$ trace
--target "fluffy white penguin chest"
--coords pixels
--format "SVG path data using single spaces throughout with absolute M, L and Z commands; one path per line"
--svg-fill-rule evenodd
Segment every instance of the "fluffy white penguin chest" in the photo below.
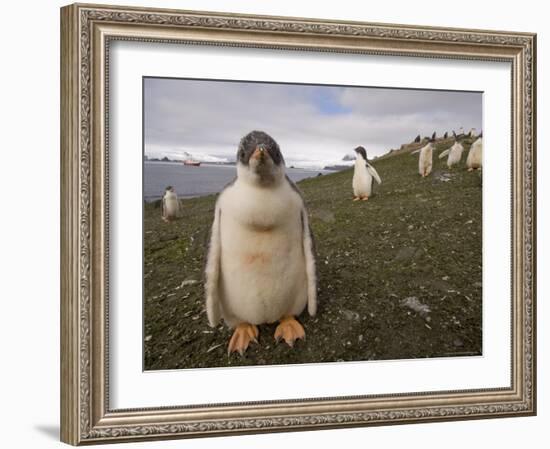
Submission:
M 459 162 L 462 156 L 463 148 L 463 146 L 457 142 L 451 147 L 448 158 L 448 165 L 453 165 Z
M 174 193 L 168 192 L 164 195 L 164 200 L 165 214 L 169 215 L 173 215 L 178 212 L 179 205 L 177 197 Z
M 221 296 L 224 319 L 232 326 L 242 321 L 257 324 L 279 320 L 284 315 L 298 315 L 303 309 L 307 300 L 307 283 L 303 242 L 301 212 L 302 208 L 301 197 L 285 182 L 277 189 L 267 189 L 255 187 L 238 182 L 226 190 L 220 199 L 221 274 L 220 278 Z
M 431 145 L 427 145 L 421 149 L 419 159 L 419 168 L 421 172 L 428 167 L 431 167 L 432 163 L 432 156 L 433 152 L 432 147 Z
M 364 160 L 360 158 L 357 158 L 355 163 L 353 179 L 352 183 L 355 196 L 367 195 L 370 196 L 372 188 L 372 177 L 368 171 Z

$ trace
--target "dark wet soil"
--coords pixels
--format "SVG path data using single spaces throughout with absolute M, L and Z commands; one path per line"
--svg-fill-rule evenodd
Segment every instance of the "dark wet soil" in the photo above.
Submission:
M 306 330 L 307 340 L 297 342 L 293 349 L 282 343 L 276 344 L 273 338 L 275 325 L 261 325 L 259 343 L 251 346 L 244 356 L 227 354 L 227 345 L 231 332 L 224 326 L 209 328 L 204 308 L 203 271 L 208 234 L 213 215 L 215 196 L 182 200 L 183 217 L 170 224 L 162 222 L 158 203 L 146 204 L 144 215 L 144 369 L 149 370 L 254 365 L 394 359 L 478 355 L 482 353 L 482 179 L 479 172 L 466 172 L 466 150 L 461 163 L 451 171 L 436 157 L 448 144 L 440 144 L 434 155 L 434 169 L 429 177 L 422 179 L 417 173 L 418 155 L 402 154 L 372 161 L 383 181 L 369 201 L 352 202 L 352 171 L 348 170 L 305 180 L 298 184 L 306 200 L 316 242 L 318 274 L 318 314 L 313 319 L 304 312 L 299 318 Z

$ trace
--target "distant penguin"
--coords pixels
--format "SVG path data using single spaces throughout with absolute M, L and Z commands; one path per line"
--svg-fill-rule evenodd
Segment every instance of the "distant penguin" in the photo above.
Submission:
M 463 146 L 457 139 L 456 133 L 453 130 L 453 134 L 455 141 L 451 148 L 444 151 L 439 155 L 439 159 L 441 159 L 448 155 L 447 162 L 448 169 L 452 169 L 452 166 L 457 164 L 460 162 L 464 148 Z
M 368 164 L 366 151 L 364 147 L 360 146 L 355 148 L 356 158 L 352 183 L 354 197 L 353 201 L 364 200 L 368 200 L 369 196 L 371 196 L 372 191 L 373 177 L 379 185 L 381 184 L 381 180 L 377 172 L 372 165 Z
M 169 186 L 165 189 L 165 193 L 162 199 L 161 216 L 165 222 L 169 222 L 175 220 L 179 216 L 180 210 L 180 206 L 178 198 L 173 186 Z
M 469 171 L 476 169 L 482 169 L 482 149 L 483 145 L 482 138 L 482 131 L 478 137 L 471 146 L 469 152 L 466 162 L 466 165 Z
M 436 133 L 434 132 L 426 145 L 419 150 L 420 153 L 419 158 L 419 174 L 423 177 L 428 176 L 431 172 L 432 168 L 432 164 L 434 143 L 436 139 Z
M 279 322 L 274 334 L 276 341 L 283 339 L 291 348 L 297 339 L 305 338 L 305 331 L 295 317 L 301 314 L 306 306 L 310 315 L 315 315 L 317 307 L 316 290 L 316 272 L 312 237 L 305 205 L 299 190 L 285 174 L 285 163 L 277 142 L 265 132 L 253 131 L 240 140 L 237 155 L 237 177 L 221 192 L 216 203 L 205 272 L 206 308 L 209 324 L 215 327 L 222 317 L 228 327 L 235 329 L 228 346 L 228 353 L 238 352 L 242 355 L 251 342 L 257 340 L 259 333 L 257 326 L 264 323 Z

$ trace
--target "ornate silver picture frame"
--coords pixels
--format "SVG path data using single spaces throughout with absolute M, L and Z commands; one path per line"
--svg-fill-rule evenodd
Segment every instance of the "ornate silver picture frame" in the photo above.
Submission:
M 72 445 L 284 431 L 533 415 L 536 411 L 536 143 L 536 35 L 527 33 L 426 27 L 218 13 L 75 4 L 61 8 L 61 440 Z M 345 397 L 317 397 L 270 401 L 260 397 L 255 402 L 130 409 L 113 409 L 110 404 L 109 327 L 109 88 L 109 51 L 114 41 L 130 41 L 265 49 L 271 51 L 323 52 L 461 60 L 508 62 L 511 66 L 511 191 L 512 254 L 510 387 L 500 388 L 421 392 Z

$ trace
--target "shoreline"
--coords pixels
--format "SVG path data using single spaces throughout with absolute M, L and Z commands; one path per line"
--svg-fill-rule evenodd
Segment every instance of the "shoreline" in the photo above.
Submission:
M 149 204 L 162 200 L 164 185 L 173 185 L 180 200 L 185 200 L 216 195 L 234 178 L 236 170 L 235 165 L 204 163 L 199 167 L 185 166 L 176 162 L 156 161 L 145 161 L 144 167 L 143 202 Z M 294 168 L 286 168 L 286 173 L 295 183 L 305 179 L 309 179 L 336 173 L 342 170 L 337 170 Z M 154 170 L 148 174 L 147 170 Z

